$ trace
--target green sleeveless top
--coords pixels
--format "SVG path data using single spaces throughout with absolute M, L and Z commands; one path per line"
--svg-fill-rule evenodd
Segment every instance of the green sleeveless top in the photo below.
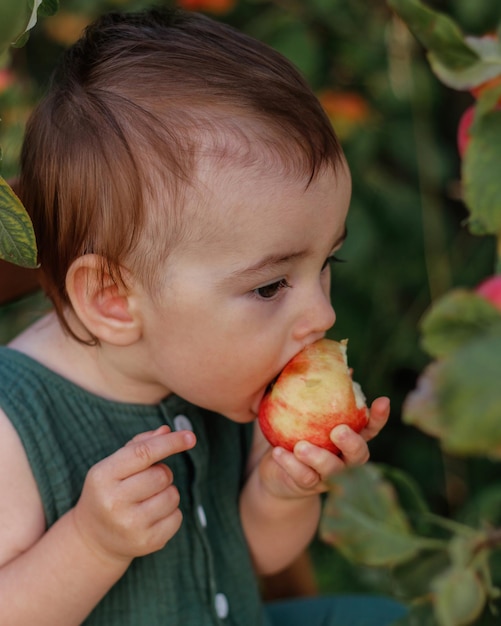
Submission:
M 198 438 L 194 449 L 171 457 L 166 461 L 173 471 L 175 483 L 181 493 L 182 527 L 161 551 L 134 560 L 128 570 L 93 611 L 84 623 L 89 626 L 199 626 L 220 625 L 257 626 L 265 623 L 259 592 L 239 518 L 239 497 L 252 435 L 252 425 L 238 425 L 219 415 L 198 408 L 173 395 L 154 405 L 130 404 L 107 400 L 89 392 L 15 350 L 0 346 L 0 405 L 20 436 L 41 495 L 48 528 L 77 502 L 90 467 L 122 446 L 138 433 L 157 428 L 166 422 L 173 430 L 192 429 Z

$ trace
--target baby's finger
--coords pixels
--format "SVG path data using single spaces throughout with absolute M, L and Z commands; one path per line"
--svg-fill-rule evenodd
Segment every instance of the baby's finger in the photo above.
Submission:
M 169 517 L 179 508 L 180 498 L 179 492 L 175 485 L 170 485 L 168 488 L 155 495 L 141 503 L 139 509 L 151 525 Z
M 338 473 L 345 468 L 345 464 L 343 460 L 331 452 L 325 449 L 314 445 L 306 441 L 299 441 L 294 448 L 294 454 L 301 462 L 315 470 L 319 476 L 323 479 Z
M 317 488 L 321 483 L 321 477 L 315 470 L 302 462 L 291 452 L 279 447 L 273 449 L 272 454 L 274 459 L 277 463 L 286 473 L 293 482 L 299 487 L 305 490 L 311 490 Z
M 139 505 L 138 509 L 136 509 L 136 516 L 143 516 L 145 530 L 139 539 L 142 543 L 137 551 L 140 554 L 147 554 L 162 549 L 166 544 L 178 531 L 182 523 L 182 513 L 179 507 L 180 498 L 179 493 L 175 486 L 171 485 L 168 489 Z
M 173 482 L 173 474 L 171 469 L 166 465 L 162 463 L 156 463 L 145 470 L 132 475 L 121 482 L 122 493 L 124 500 L 131 502 L 142 502 L 152 497 L 168 488 Z
M 161 434 L 165 434 L 171 431 L 170 427 L 166 424 L 165 424 L 154 430 L 146 431 L 140 433 L 135 436 L 129 441 L 125 445 L 129 445 L 139 441 L 143 441 L 150 438 Z
M 152 537 L 152 541 L 156 541 L 156 550 L 162 549 L 166 544 L 178 531 L 182 525 L 183 517 L 180 509 L 176 508 L 171 514 L 166 517 L 164 517 L 151 526 L 149 532 Z
M 366 440 L 359 434 L 354 431 L 346 425 L 339 425 L 332 430 L 330 434 L 330 438 L 334 445 L 338 447 L 342 455 L 342 457 L 346 465 L 361 465 L 367 462 L 370 456 L 369 449 Z
M 343 460 L 328 450 L 318 447 L 307 441 L 299 441 L 294 447 L 294 454 L 301 462 L 315 470 L 320 477 L 325 481 L 328 477 L 339 473 L 345 468 L 345 464 Z
M 115 476 L 118 480 L 122 480 L 142 471 L 172 455 L 189 450 L 195 446 L 196 438 L 193 432 L 185 430 L 185 431 L 170 432 L 154 436 L 144 440 L 133 442 L 120 449 L 108 458 L 108 462 L 114 467 L 114 472 Z
M 360 433 L 366 441 L 368 441 L 376 436 L 385 425 L 390 415 L 390 400 L 386 397 L 380 397 L 374 400 L 370 408 L 370 416 L 368 424 Z

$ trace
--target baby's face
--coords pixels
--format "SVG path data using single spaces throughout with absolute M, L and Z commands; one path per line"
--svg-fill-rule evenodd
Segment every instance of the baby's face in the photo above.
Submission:
M 144 335 L 151 382 L 198 405 L 218 412 L 237 422 L 253 421 L 266 387 L 292 357 L 305 346 L 324 336 L 335 320 L 329 292 L 330 276 L 329 259 L 341 246 L 345 233 L 345 222 L 350 199 L 351 183 L 347 167 L 339 165 L 337 173 L 327 170 L 305 189 L 305 183 L 272 175 L 258 174 L 237 166 L 227 166 L 222 172 L 206 171 L 203 207 L 198 207 L 199 224 L 189 241 L 181 244 L 168 258 L 164 274 L 165 285 L 159 302 L 148 301 L 143 309 Z

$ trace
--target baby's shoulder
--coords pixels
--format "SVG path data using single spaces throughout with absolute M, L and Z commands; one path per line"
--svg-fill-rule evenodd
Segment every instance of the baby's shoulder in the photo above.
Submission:
M 23 446 L 17 432 L 4 412 L 0 408 L 0 518 L 1 522 L 0 543 L 0 566 L 14 558 L 26 550 L 37 541 L 45 531 L 45 518 L 41 498 Z

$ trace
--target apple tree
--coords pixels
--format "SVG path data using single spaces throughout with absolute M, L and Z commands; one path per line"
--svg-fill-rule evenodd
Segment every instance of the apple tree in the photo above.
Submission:
M 473 102 L 459 122 L 458 147 L 461 157 L 461 194 L 469 215 L 465 225 L 472 235 L 495 238 L 497 250 L 492 273 L 476 289 L 454 288 L 433 303 L 421 322 L 421 342 L 431 360 L 403 405 L 403 422 L 439 440 L 445 454 L 461 457 L 482 457 L 501 462 L 501 25 L 483 36 L 467 36 L 452 18 L 416 0 L 388 0 L 389 6 L 405 24 L 424 49 L 431 69 L 438 79 L 450 89 L 470 92 Z M 501 536 L 501 485 L 490 486 L 484 493 L 475 494 L 475 515 L 460 521 L 434 514 L 429 508 L 418 487 L 410 477 L 394 468 L 371 464 L 347 472 L 332 481 L 323 516 L 321 530 L 322 539 L 335 547 L 350 560 L 363 566 L 386 571 L 387 589 L 410 606 L 410 613 L 398 625 L 438 626 L 484 625 L 501 623 L 496 601 L 501 594 L 495 583 Z

